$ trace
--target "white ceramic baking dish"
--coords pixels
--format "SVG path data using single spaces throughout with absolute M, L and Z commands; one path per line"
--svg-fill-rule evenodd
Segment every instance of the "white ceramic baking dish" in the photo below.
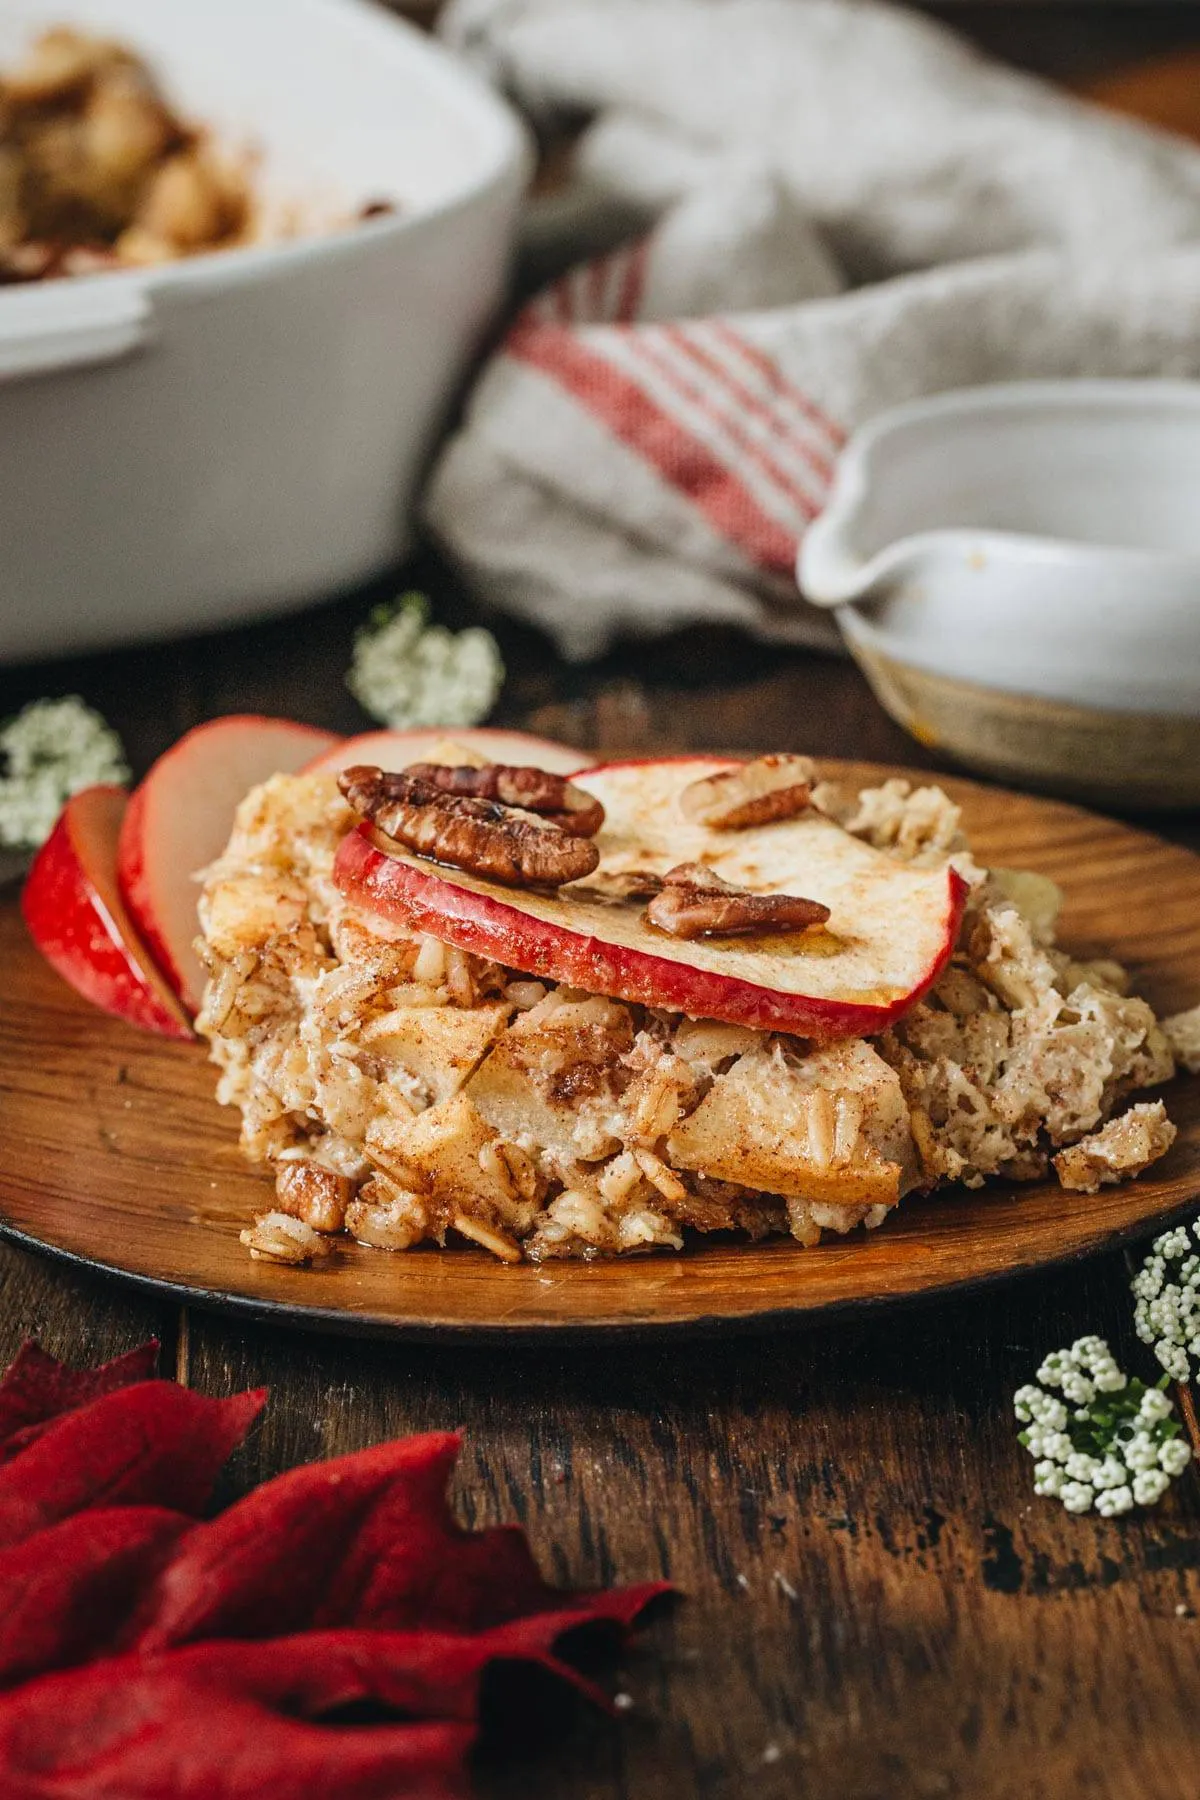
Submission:
M 35 32 L 62 21 L 122 38 L 149 59 L 184 115 L 214 127 L 223 142 L 256 148 L 265 189 L 325 218 L 393 197 L 402 209 L 359 226 L 138 270 L 0 291 L 0 658 L 8 661 L 199 629 L 282 609 L 367 579 L 406 553 L 412 491 L 465 364 L 502 292 L 530 157 L 521 123 L 465 69 L 412 28 L 361 0 L 5 0 L 0 12 L 0 64 L 15 58 Z

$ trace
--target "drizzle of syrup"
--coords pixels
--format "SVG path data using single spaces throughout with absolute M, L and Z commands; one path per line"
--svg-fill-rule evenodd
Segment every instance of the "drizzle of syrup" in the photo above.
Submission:
M 847 947 L 847 941 L 823 924 L 797 931 L 777 933 L 768 932 L 705 936 L 694 941 L 711 947 L 745 951 L 749 950 L 786 958 L 791 957 L 818 958 L 836 955 Z

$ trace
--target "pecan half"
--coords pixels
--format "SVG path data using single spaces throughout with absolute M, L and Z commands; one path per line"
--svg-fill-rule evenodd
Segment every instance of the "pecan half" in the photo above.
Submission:
M 793 755 L 769 755 L 688 785 L 680 795 L 680 808 L 689 820 L 716 830 L 737 830 L 771 823 L 803 814 L 810 804 L 814 767 L 810 758 Z
M 289 1159 L 276 1164 L 276 1189 L 277 1211 L 302 1221 L 318 1232 L 335 1233 L 343 1228 L 347 1208 L 354 1197 L 355 1184 L 351 1179 L 308 1159 Z
M 586 837 L 595 836 L 604 822 L 604 808 L 598 800 L 562 776 L 532 767 L 492 763 L 479 767 L 418 763 L 407 765 L 405 773 L 430 783 L 446 793 L 495 801 L 547 817 L 570 834 Z
M 352 808 L 411 851 L 506 885 L 556 887 L 590 874 L 599 864 L 599 853 L 593 841 L 566 833 L 556 824 L 533 813 L 493 801 L 450 794 L 408 772 L 388 773 L 374 766 L 356 765 L 339 774 L 338 786 Z
M 831 909 L 818 902 L 788 894 L 754 894 L 729 883 L 701 864 L 680 864 L 666 874 L 661 892 L 650 901 L 644 916 L 651 925 L 678 938 L 689 939 L 710 935 L 780 934 L 799 931 L 829 919 Z

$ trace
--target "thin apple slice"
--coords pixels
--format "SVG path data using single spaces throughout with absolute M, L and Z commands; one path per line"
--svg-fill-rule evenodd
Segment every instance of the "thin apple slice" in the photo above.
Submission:
M 304 773 L 336 773 L 355 764 L 373 765 L 389 770 L 399 770 L 413 762 L 429 759 L 429 752 L 439 744 L 453 743 L 475 751 L 491 762 L 534 767 L 566 775 L 588 766 L 592 759 L 587 754 L 563 744 L 526 733 L 485 728 L 424 728 L 409 730 L 381 730 L 342 740 L 315 758 Z
M 34 860 L 22 892 L 21 907 L 29 932 L 41 953 L 71 987 L 96 1006 L 144 1030 L 186 1040 L 194 1037 L 185 1013 L 137 937 L 119 892 L 116 869 L 118 835 L 129 801 L 124 789 L 100 784 L 83 790 L 68 800 L 50 836 Z
M 556 893 L 512 890 L 410 854 L 367 826 L 347 835 L 339 849 L 334 876 L 345 895 L 370 910 L 531 975 L 547 977 L 594 992 L 759 1029 L 784 1031 L 820 1040 L 880 1032 L 927 990 L 952 954 L 967 888 L 954 869 L 915 869 L 861 842 L 817 812 L 745 831 L 714 831 L 685 819 L 678 798 L 692 781 L 737 765 L 726 759 L 689 759 L 604 765 L 575 775 L 577 783 L 602 801 L 606 822 L 595 841 L 602 857 L 595 874 Z M 678 863 L 702 861 L 725 879 L 758 892 L 791 892 L 829 905 L 829 926 L 783 937 L 676 940 L 646 924 L 641 901 L 616 902 L 602 892 L 606 879 L 635 871 L 661 875 Z
M 198 931 L 196 873 L 219 855 L 228 841 L 235 809 L 251 788 L 275 774 L 293 774 L 339 741 L 333 734 L 291 721 L 250 715 L 230 715 L 197 726 L 160 757 L 133 794 L 120 834 L 117 865 L 121 892 L 136 927 L 167 982 L 193 1016 L 199 1007 L 206 976 L 192 946 Z

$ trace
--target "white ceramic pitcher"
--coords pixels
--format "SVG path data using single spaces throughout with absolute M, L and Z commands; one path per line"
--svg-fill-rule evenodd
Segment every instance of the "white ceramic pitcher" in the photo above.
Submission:
M 797 575 L 809 601 L 835 608 L 843 633 L 886 706 L 917 736 L 987 770 L 1076 791 L 1155 803 L 1200 802 L 1200 383 L 1141 380 L 1019 383 L 947 393 L 888 412 L 854 435 L 839 463 L 830 503 L 804 540 Z

